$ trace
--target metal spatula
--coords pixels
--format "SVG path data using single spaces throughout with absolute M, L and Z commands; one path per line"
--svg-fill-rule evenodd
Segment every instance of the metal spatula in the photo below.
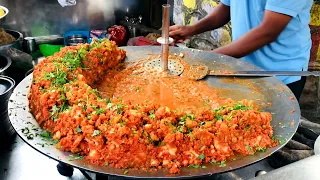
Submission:
M 217 71 L 209 70 L 207 66 L 200 64 L 202 65 L 192 65 L 190 68 L 189 73 L 185 74 L 187 75 L 185 76 L 195 80 L 200 80 L 204 78 L 209 75 L 212 76 L 236 77 L 263 77 L 284 76 L 320 76 L 320 72 L 297 71 Z

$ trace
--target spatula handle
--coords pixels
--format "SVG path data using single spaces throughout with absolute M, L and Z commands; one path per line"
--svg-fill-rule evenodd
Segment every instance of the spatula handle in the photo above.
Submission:
M 216 71 L 211 71 L 210 70 L 209 75 L 218 76 L 231 76 L 250 77 L 263 77 L 282 76 L 320 76 L 320 72 L 316 72 L 300 71 L 236 71 L 229 73 L 223 73 Z

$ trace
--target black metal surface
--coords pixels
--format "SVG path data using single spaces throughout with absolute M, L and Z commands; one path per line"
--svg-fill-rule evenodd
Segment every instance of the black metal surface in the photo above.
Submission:
M 318 167 L 320 166 L 320 155 L 316 155 L 306 159 L 296 162 L 281 168 L 271 171 L 264 175 L 256 177 L 255 180 L 268 180 L 273 179 L 280 180 L 284 180 L 288 179 L 293 180 L 300 180 L 304 179 L 309 180 L 318 180 L 320 176 L 320 172 Z
M 8 97 L 11 95 L 7 96 L 8 95 L 10 90 L 12 90 L 15 84 L 14 80 L 12 78 L 5 76 L 0 75 L 0 100 L 3 97 Z
M 18 84 L 24 79 L 25 75 L 25 74 L 28 70 L 32 69 L 34 65 L 33 66 L 34 62 L 32 56 L 17 49 L 17 48 L 10 47 L 8 48 L 7 48 L 0 50 L 0 54 L 11 59 L 12 63 L 10 67 L 6 70 L 6 76 L 8 76 L 14 79 L 16 83 L 17 84 Z
M 70 177 L 73 175 L 73 171 L 74 171 L 73 167 L 60 162 L 57 166 L 57 169 L 59 173 L 63 176 Z
M 8 102 L 11 94 L 13 90 L 15 84 L 14 80 L 8 77 L 0 75 L 0 144 L 6 144 L 7 141 L 10 140 L 10 139 L 14 133 L 14 130 L 12 126 L 11 125 L 8 114 Z
M 0 75 L 6 75 L 6 71 L 10 66 L 12 63 L 11 59 L 8 57 L 7 57 L 0 55 Z
M 84 176 L 87 180 L 93 180 L 91 177 L 86 171 L 80 170 L 80 171 Z M 108 178 L 103 179 L 106 180 L 108 180 Z M 97 179 L 96 178 L 96 180 L 97 180 Z
M 26 134 L 20 130 L 26 127 L 30 129 L 39 128 L 38 124 L 29 112 L 27 96 L 32 79 L 32 75 L 29 75 L 19 84 L 11 97 L 12 102 L 9 103 L 10 119 L 13 126 L 21 138 L 32 147 L 41 153 L 51 158 L 80 169 L 106 175 L 112 175 L 131 178 L 189 178 L 207 176 L 233 170 L 250 165 L 263 159 L 269 156 L 284 146 L 290 140 L 297 129 L 299 123 L 300 113 L 299 105 L 296 99 L 291 100 L 294 96 L 290 90 L 276 78 L 265 78 L 245 79 L 225 78 L 207 77 L 205 80 L 212 86 L 221 91 L 221 96 L 232 98 L 236 100 L 240 100 L 245 98 L 255 100 L 260 104 L 263 111 L 273 112 L 273 121 L 271 122 L 274 129 L 274 136 L 282 141 L 280 145 L 274 148 L 269 149 L 263 153 L 258 153 L 253 156 L 243 157 L 237 157 L 235 160 L 227 162 L 228 166 L 224 167 L 219 167 L 216 165 L 208 164 L 206 169 L 198 169 L 182 168 L 180 174 L 174 176 L 170 175 L 167 170 L 160 170 L 156 172 L 145 172 L 130 170 L 128 174 L 124 175 L 123 170 L 106 167 L 101 167 L 85 164 L 81 161 L 70 161 L 70 153 L 61 151 L 52 146 L 40 146 L 44 143 L 40 136 L 35 136 L 32 140 L 28 139 Z M 217 55 L 211 52 L 204 52 L 195 50 L 176 48 L 171 48 L 171 54 L 177 53 L 178 54 L 183 53 L 185 57 L 184 60 L 190 63 L 200 62 L 205 64 L 211 69 L 246 70 L 262 70 L 252 65 L 230 57 Z M 158 55 L 160 51 L 160 47 L 123 47 L 127 52 L 127 56 L 126 61 L 135 61 L 145 59 L 152 55 Z M 32 131 L 29 133 L 38 133 Z

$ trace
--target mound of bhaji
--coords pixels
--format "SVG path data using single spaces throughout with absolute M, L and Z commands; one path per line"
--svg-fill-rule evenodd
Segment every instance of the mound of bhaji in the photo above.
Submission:
M 62 48 L 61 51 L 39 63 L 34 69 L 32 85 L 28 96 L 30 110 L 41 127 L 51 133 L 53 139 L 57 141 L 56 147 L 64 151 L 68 151 L 83 156 L 88 163 L 115 168 L 154 169 L 167 168 L 172 173 L 179 173 L 181 167 L 206 168 L 205 163 L 217 163 L 224 167 L 226 160 L 231 159 L 236 155 L 251 155 L 258 151 L 264 151 L 268 148 L 277 146 L 278 142 L 273 139 L 273 131 L 271 125 L 272 115 L 267 112 L 262 112 L 258 110 L 253 101 L 244 100 L 240 102 L 235 102 L 230 99 L 226 99 L 218 107 L 197 109 L 188 111 L 179 111 L 160 104 L 145 101 L 138 104 L 116 97 L 104 98 L 100 96 L 98 90 L 92 88 L 95 83 L 103 81 L 108 70 L 120 64 L 126 56 L 126 52 L 116 46 L 114 42 L 107 40 L 94 41 L 90 44 L 80 44 L 76 46 Z

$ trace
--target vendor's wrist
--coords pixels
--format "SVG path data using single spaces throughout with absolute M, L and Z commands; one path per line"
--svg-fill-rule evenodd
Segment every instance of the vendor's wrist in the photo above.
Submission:
M 188 26 L 189 30 L 188 32 L 188 36 L 194 36 L 196 34 L 197 28 L 195 24 L 194 25 L 190 25 Z

